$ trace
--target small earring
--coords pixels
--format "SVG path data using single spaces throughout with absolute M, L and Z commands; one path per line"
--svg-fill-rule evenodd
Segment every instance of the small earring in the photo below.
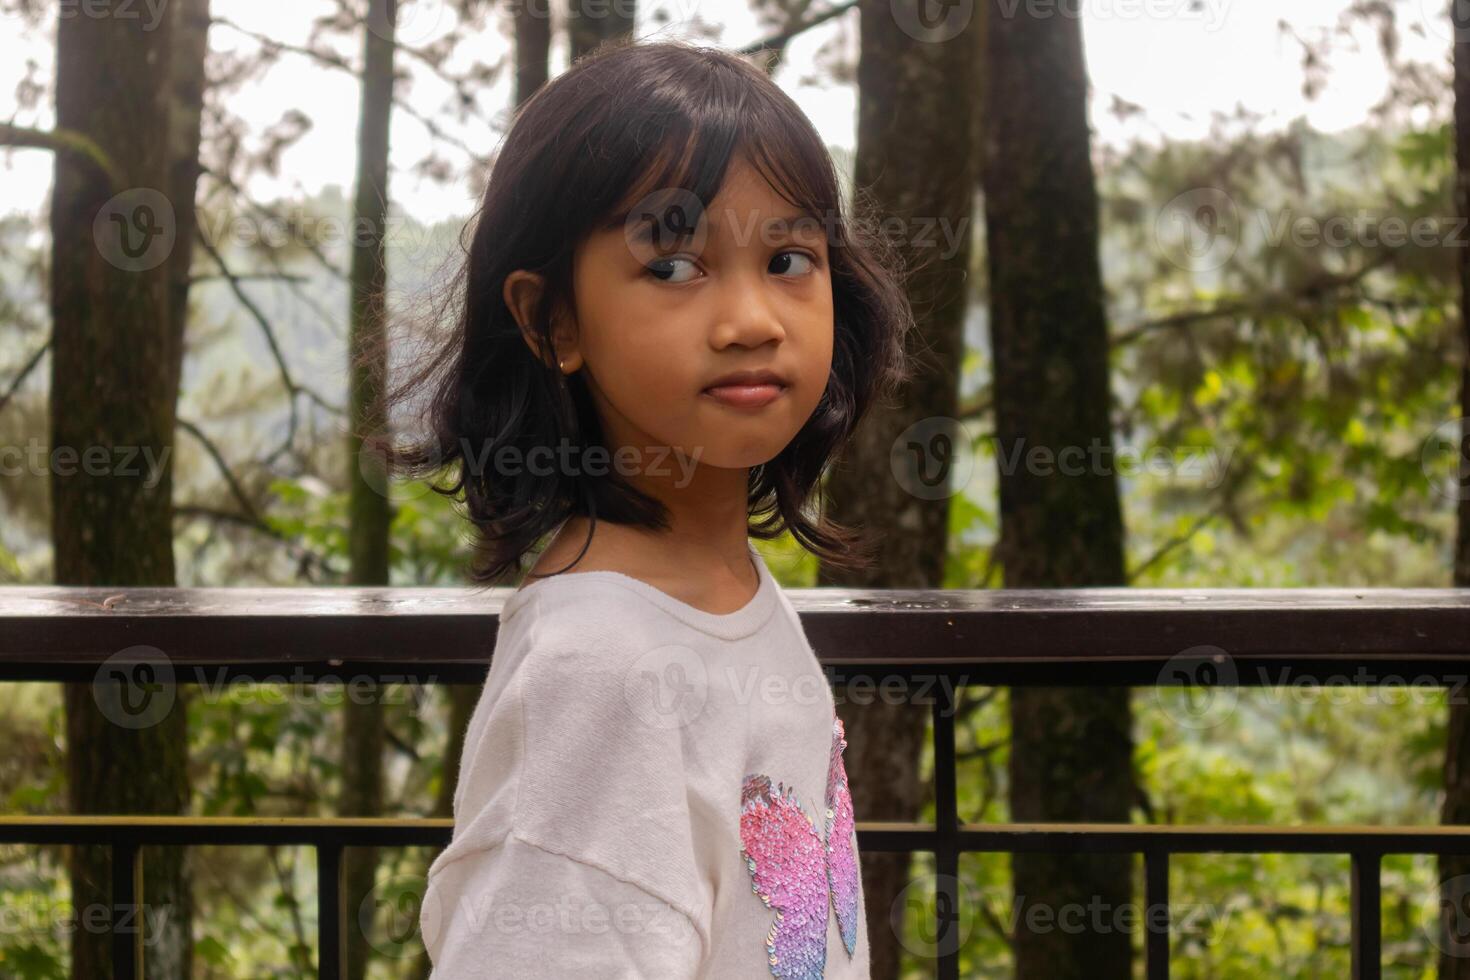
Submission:
M 558 362 L 559 369 L 564 370 L 564 359 L 559 359 Z

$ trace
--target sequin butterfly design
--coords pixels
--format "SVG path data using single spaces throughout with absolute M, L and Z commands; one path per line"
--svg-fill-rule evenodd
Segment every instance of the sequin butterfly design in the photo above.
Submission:
M 825 965 L 829 906 L 836 912 L 840 935 L 850 958 L 855 950 L 859 896 L 858 868 L 854 844 L 855 820 L 842 754 L 846 744 L 842 721 L 834 716 L 822 837 L 803 810 L 791 789 L 777 783 L 774 793 L 768 775 L 748 774 L 742 786 L 741 849 L 752 877 L 753 890 L 777 915 L 765 942 L 772 976 L 792 980 L 822 978 Z

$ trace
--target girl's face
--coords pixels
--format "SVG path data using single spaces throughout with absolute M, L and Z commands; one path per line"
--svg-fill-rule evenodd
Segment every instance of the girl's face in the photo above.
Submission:
M 815 409 L 828 383 L 833 347 L 833 299 L 825 228 L 790 205 L 743 158 L 735 157 L 721 189 L 689 241 L 675 241 L 667 229 L 651 235 L 636 206 L 625 227 L 596 232 L 575 255 L 573 275 L 576 315 L 569 344 L 557 344 L 567 372 L 582 370 L 599 412 L 609 450 L 634 446 L 645 462 L 660 459 L 646 454 L 672 447 L 696 463 L 725 468 L 747 468 L 773 459 L 798 432 Z M 710 388 L 733 372 L 772 372 L 777 384 Z M 643 200 L 663 203 L 671 198 L 654 194 Z

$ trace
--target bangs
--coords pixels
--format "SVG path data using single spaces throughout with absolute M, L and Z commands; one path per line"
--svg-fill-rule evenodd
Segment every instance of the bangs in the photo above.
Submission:
M 699 100 L 701 112 L 680 112 L 673 106 L 643 103 L 631 108 L 632 125 L 626 116 L 606 134 L 605 159 L 630 161 L 606 189 L 608 204 L 587 231 L 609 231 L 629 227 L 629 222 L 647 223 L 683 241 L 694 235 L 705 211 L 720 192 L 733 160 L 742 155 L 785 202 L 831 229 L 841 227 L 839 190 L 835 170 L 820 138 L 805 116 L 772 99 L 751 98 L 749 92 L 743 101 L 726 104 L 714 98 Z M 657 143 L 645 137 L 656 130 Z

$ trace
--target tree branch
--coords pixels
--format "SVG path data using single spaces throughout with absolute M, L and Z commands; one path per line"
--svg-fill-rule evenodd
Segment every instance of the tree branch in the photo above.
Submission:
M 265 217 L 278 222 L 287 227 L 292 227 L 292 222 L 278 212 L 253 200 L 248 194 L 227 176 L 205 167 L 201 174 L 206 175 L 233 194 L 251 210 Z M 344 270 L 333 264 L 317 244 L 311 241 L 304 235 L 301 239 L 293 244 L 300 244 L 328 272 L 338 279 L 345 281 L 349 278 Z
M 276 53 L 284 52 L 291 53 L 316 61 L 319 65 L 345 72 L 355 78 L 361 78 L 361 73 L 356 67 L 334 52 L 283 42 L 234 23 L 227 18 L 217 17 L 212 22 L 236 31 L 256 41 L 269 50 Z M 465 152 L 479 165 L 484 165 L 488 160 L 459 139 L 447 133 L 434 121 L 399 97 L 393 97 L 393 107 L 419 122 L 432 136 Z
M 263 520 L 215 443 L 194 423 L 184 418 L 176 418 L 176 425 L 188 432 L 199 442 L 214 461 L 218 470 L 224 478 L 247 520 L 262 525 L 266 524 Z
M 1237 300 L 1202 309 L 1183 311 L 1140 323 L 1113 336 L 1110 342 L 1114 349 L 1133 343 L 1146 334 L 1160 330 L 1187 327 L 1203 321 L 1244 317 L 1258 317 L 1275 313 L 1291 312 L 1302 303 L 1319 299 L 1326 293 L 1359 285 L 1370 273 L 1392 262 L 1394 258 L 1392 250 L 1384 250 L 1358 269 L 1342 275 L 1324 273 L 1289 291 L 1254 302 Z
M 220 523 L 239 525 L 262 534 L 286 545 L 303 568 L 308 570 L 313 566 L 335 579 L 340 579 L 343 573 L 324 556 L 305 547 L 285 536 L 262 520 L 238 513 L 205 506 L 185 503 L 176 505 L 173 509 L 176 517 L 202 518 Z
M 246 273 L 235 273 L 235 279 L 240 282 L 255 281 L 282 281 L 292 283 L 303 283 L 309 280 L 304 276 L 277 271 L 278 272 Z M 220 280 L 227 278 L 222 273 L 193 275 L 189 279 L 190 284 Z
M 0 398 L 0 410 L 3 410 L 16 393 L 29 374 L 39 363 L 46 352 L 50 349 L 52 339 L 48 338 L 46 342 L 32 355 L 13 380 L 5 392 Z
M 83 134 L 67 129 L 40 130 L 0 122 L 0 145 L 7 146 L 48 149 L 54 152 L 72 154 L 88 161 L 106 177 L 115 193 L 119 193 L 129 185 L 125 174 L 119 170 L 102 148 Z
M 234 276 L 221 254 L 200 230 L 199 238 L 200 242 L 216 263 L 237 298 L 256 321 L 264 335 L 288 394 L 289 417 L 287 433 L 281 445 L 267 457 L 267 462 L 273 460 L 288 448 L 293 442 L 299 419 L 295 396 L 299 393 L 305 394 L 318 404 L 337 414 L 342 414 L 342 409 L 333 406 L 309 388 L 295 381 L 269 320 L 244 290 L 238 278 Z
M 857 0 L 848 0 L 806 20 L 794 23 L 777 34 L 739 49 L 738 53 L 745 56 L 753 56 L 768 51 L 782 52 L 789 42 L 799 35 L 845 13 L 858 6 Z

